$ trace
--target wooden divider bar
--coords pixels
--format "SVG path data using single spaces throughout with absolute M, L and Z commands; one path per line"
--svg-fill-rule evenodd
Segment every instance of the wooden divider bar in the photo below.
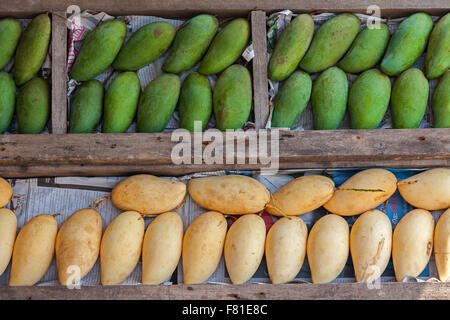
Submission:
M 66 94 L 67 90 L 66 71 L 67 53 L 67 32 L 66 21 L 61 17 L 57 15 L 65 16 L 65 12 L 56 12 L 57 14 L 52 14 L 52 44 L 51 48 L 52 68 L 51 81 L 52 95 L 51 104 L 51 132 L 54 134 L 63 134 L 67 133 L 67 98 Z

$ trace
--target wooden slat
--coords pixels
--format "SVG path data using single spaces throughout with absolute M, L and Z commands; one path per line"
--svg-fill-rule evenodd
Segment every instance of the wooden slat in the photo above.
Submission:
M 51 128 L 53 134 L 63 134 L 67 132 L 67 98 L 66 94 L 67 90 L 65 64 L 66 66 L 67 36 L 67 27 L 63 18 L 53 13 L 52 18 L 52 47 L 51 51 L 52 63 L 52 97 Z M 55 12 L 60 15 L 65 16 L 65 12 Z
M 251 15 L 252 27 L 252 40 L 254 53 L 255 55 L 253 59 L 253 87 L 254 105 L 255 123 L 256 129 L 263 129 L 269 115 L 268 102 L 267 64 L 267 59 L 266 54 L 267 50 L 266 29 L 266 15 L 264 11 L 252 11 Z
M 223 169 L 237 170 L 257 169 L 268 166 L 259 163 L 250 165 L 247 151 L 244 164 L 222 164 L 205 166 L 205 164 L 184 164 L 174 165 L 171 160 L 172 148 L 179 142 L 171 142 L 171 133 L 146 134 L 140 133 L 130 134 L 78 134 L 56 135 L 0 135 L 0 174 L 6 176 L 44 176 L 67 175 L 107 175 L 122 174 L 142 171 L 169 174 L 180 174 L 198 171 L 207 171 Z M 384 129 L 380 130 L 295 131 L 279 131 L 279 160 L 281 168 L 319 168 L 376 166 L 395 167 L 415 167 L 450 166 L 450 129 L 426 129 L 404 130 Z
M 48 287 L 0 287 L 0 300 L 8 299 L 45 300 L 78 299 L 90 300 L 94 299 L 117 300 L 127 299 L 140 300 L 161 300 L 165 299 L 178 300 L 198 300 L 202 299 L 217 300 L 259 300 L 263 299 L 290 300 L 315 299 L 344 300 L 356 299 L 361 300 L 369 299 L 420 300 L 429 299 L 434 300 L 439 299 L 446 300 L 450 299 L 450 283 L 381 283 L 379 289 L 369 288 L 365 283 L 317 284 L 288 284 L 282 285 L 260 284 L 236 285 L 203 285 L 139 286 L 101 286 L 83 287 L 79 290 L 75 289 L 70 290 L 62 286 Z
M 258 9 L 270 12 L 286 9 L 304 12 L 331 10 L 336 12 L 343 11 L 349 11 L 365 13 L 368 5 L 378 5 L 386 16 L 399 16 L 419 10 L 442 15 L 449 6 L 448 0 L 360 0 L 301 0 L 249 0 L 245 1 L 239 0 L 214 1 L 206 0 L 132 0 L 128 1 L 120 0 L 77 0 L 76 4 L 82 8 L 98 11 L 106 11 L 111 14 L 151 14 L 170 17 L 186 17 L 201 12 L 217 14 L 224 16 L 245 14 L 252 10 Z M 13 0 L 1 0 L 0 5 L 0 15 L 25 16 L 32 16 L 36 12 L 43 12 L 50 9 L 54 10 L 65 11 L 68 6 L 74 4 L 72 0 L 48 0 L 44 1 L 26 0 L 19 1 Z

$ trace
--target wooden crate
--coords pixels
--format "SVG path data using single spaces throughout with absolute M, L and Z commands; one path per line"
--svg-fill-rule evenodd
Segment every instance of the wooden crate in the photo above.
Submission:
M 0 135 L 0 176 L 13 178 L 41 176 L 108 175 L 123 175 L 141 172 L 169 175 L 180 175 L 193 172 L 226 169 L 259 169 L 261 164 L 249 165 L 247 153 L 244 165 L 174 165 L 171 160 L 171 151 L 176 142 L 172 142 L 170 133 L 92 134 L 67 134 L 66 68 L 67 40 L 67 30 L 63 19 L 53 15 L 52 24 L 52 103 L 51 134 L 31 135 Z M 378 5 L 382 10 L 382 17 L 398 17 L 421 11 L 436 15 L 443 15 L 450 10 L 448 0 L 408 0 L 396 1 L 376 0 L 372 1 L 356 0 L 337 1 L 321 0 L 295 0 L 247 1 L 233 0 L 221 1 L 199 0 L 79 0 L 75 3 L 83 9 L 106 12 L 113 15 L 152 15 L 170 18 L 188 18 L 199 13 L 210 13 L 223 17 L 246 16 L 250 14 L 255 57 L 252 62 L 254 93 L 255 122 L 260 129 L 267 118 L 267 104 L 266 15 L 284 9 L 289 9 L 295 12 L 348 12 L 365 13 L 368 5 Z M 395 130 L 375 130 L 293 131 L 280 131 L 280 168 L 390 167 L 404 167 L 417 168 L 441 166 L 450 166 L 450 129 L 429 129 Z M 383 283 L 380 290 L 371 290 L 364 283 L 341 284 L 231 285 L 201 285 L 84 287 L 80 290 L 69 290 L 63 287 L 0 288 L 0 299 L 165 299 L 443 299 L 450 299 L 450 283 Z M 69 0 L 22 1 L 4 0 L 0 2 L 0 16 L 29 17 L 48 10 L 64 14 L 67 6 L 74 3 Z

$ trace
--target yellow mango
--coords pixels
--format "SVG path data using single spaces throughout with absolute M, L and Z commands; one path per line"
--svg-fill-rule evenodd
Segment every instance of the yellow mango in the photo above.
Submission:
M 136 211 L 143 215 L 149 215 L 167 212 L 177 207 L 184 199 L 186 192 L 186 186 L 184 183 L 160 178 L 155 176 L 144 174 L 130 176 L 116 184 L 111 193 L 111 198 L 114 205 L 118 208 L 125 211 Z
M 438 270 L 440 281 L 446 281 L 450 280 L 450 209 L 447 209 L 440 217 L 436 225 L 434 236 L 434 240 L 435 262 Z
M 227 229 L 227 222 L 223 215 L 219 212 L 209 211 L 199 216 L 190 224 L 185 233 L 183 241 L 182 257 L 184 284 L 198 284 L 208 280 L 217 268 L 221 258 Z
M 0 177 L 0 207 L 3 207 L 8 204 L 12 197 L 13 191 L 11 186 L 8 182 L 8 181 L 3 178 Z
M 10 210 L 3 207 L 0 211 L 0 277 L 7 267 L 10 262 L 16 237 L 17 227 L 17 219 L 15 214 Z
M 279 284 L 288 282 L 294 279 L 299 272 L 303 264 L 306 253 L 306 247 L 308 231 L 305 223 L 299 218 L 294 216 L 292 217 L 285 217 L 278 220 L 270 229 L 267 235 L 265 247 L 266 260 L 269 276 L 273 284 Z
M 264 221 L 261 217 L 255 214 L 249 214 L 240 217 L 232 224 L 226 236 L 224 250 L 224 257 L 228 273 L 233 284 L 243 284 L 251 278 L 257 270 L 260 264 L 264 254 L 264 250 L 266 234 L 266 229 Z
M 202 207 L 211 210 L 220 212 L 226 214 L 236 215 L 257 213 L 263 210 L 265 206 L 270 200 L 270 194 L 266 187 L 260 182 L 253 178 L 241 175 L 227 175 L 225 176 L 215 176 L 191 179 L 188 183 L 188 191 L 193 200 Z

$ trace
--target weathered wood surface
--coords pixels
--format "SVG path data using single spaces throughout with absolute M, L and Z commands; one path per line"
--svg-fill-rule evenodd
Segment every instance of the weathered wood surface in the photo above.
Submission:
M 28 135 L 0 135 L 0 176 L 12 177 L 75 175 L 120 175 L 130 173 L 143 172 L 179 175 L 199 171 L 208 171 L 225 169 L 234 170 L 247 170 L 268 167 L 259 162 L 255 164 L 250 164 L 248 150 L 244 158 L 244 164 L 221 164 L 173 164 L 171 159 L 172 149 L 178 142 L 172 142 L 170 133 L 147 134 L 139 133 L 129 134 L 104 134 Z M 417 167 L 450 166 L 450 129 L 426 129 L 404 130 L 377 130 L 296 131 L 279 131 L 279 158 L 280 168 L 321 168 L 344 167 Z M 204 142 L 202 146 L 206 147 L 208 143 Z
M 434 300 L 439 299 L 446 300 L 450 299 L 450 283 L 381 283 L 379 289 L 370 288 L 364 283 L 318 284 L 291 284 L 279 285 L 263 284 L 233 285 L 183 285 L 161 286 L 146 286 L 142 285 L 132 286 L 86 286 L 79 289 L 70 290 L 62 286 L 48 287 L 0 287 L 0 300 L 15 299 L 35 300 L 39 299 L 48 300 L 73 299 L 90 300 L 94 299 L 117 300 L 129 299 L 138 300 L 163 300 L 167 299 L 174 300 L 269 300 L 273 299 L 280 300 L 324 299 L 329 300 L 349 300 L 353 299 L 364 300 L 384 299 L 405 300 L 430 299 Z
M 51 49 L 52 65 L 52 91 L 51 124 L 52 134 L 63 134 L 67 132 L 67 88 L 65 67 L 67 59 L 66 57 L 67 47 L 66 43 L 67 41 L 67 32 L 66 21 L 61 17 L 57 15 L 52 15 L 52 45 Z M 66 12 L 58 12 L 59 15 L 64 16 Z
M 376 5 L 380 7 L 385 15 L 394 17 L 421 9 L 431 13 L 443 13 L 443 9 L 449 8 L 448 0 L 373 0 L 369 1 L 365 0 L 291 0 L 249 0 L 245 1 L 239 0 L 214 1 L 206 0 L 135 0 L 131 1 L 115 0 L 79 0 L 75 1 L 69 0 L 48 0 L 44 1 L 26 0 L 19 1 L 13 0 L 1 0 L 0 5 L 0 15 L 29 16 L 35 13 L 50 10 L 65 11 L 68 6 L 75 4 L 86 10 L 106 11 L 111 14 L 153 14 L 171 17 L 190 16 L 199 12 L 206 12 L 224 16 L 229 15 L 240 15 L 246 12 L 257 9 L 271 12 L 286 9 L 305 12 L 320 11 L 341 11 L 366 12 L 368 5 Z
M 267 59 L 266 20 L 266 15 L 264 11 L 252 11 L 251 15 L 252 27 L 252 40 L 254 53 L 255 55 L 252 61 L 253 79 L 253 97 L 254 107 L 255 125 L 257 129 L 263 129 L 268 118 L 269 113 L 268 102 L 269 104 L 268 93 L 267 70 Z

